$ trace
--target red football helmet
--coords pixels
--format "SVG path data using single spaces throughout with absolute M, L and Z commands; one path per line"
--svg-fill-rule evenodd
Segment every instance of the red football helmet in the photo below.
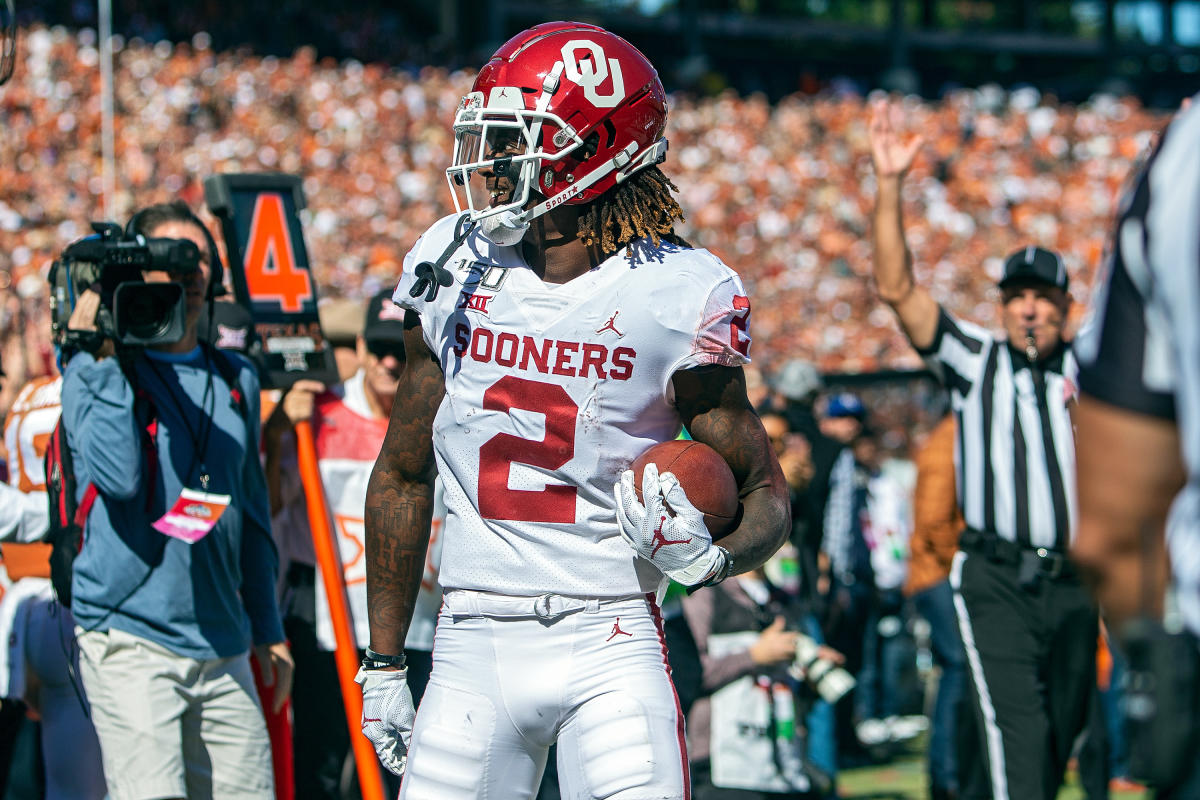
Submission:
M 667 143 L 663 137 L 667 108 L 664 88 L 649 60 L 625 40 L 601 28 L 584 23 L 550 22 L 530 28 L 507 41 L 480 71 L 469 94 L 462 100 L 454 122 L 456 145 L 454 164 L 446 171 L 458 211 L 469 210 L 474 222 L 506 212 L 510 224 L 523 225 L 561 203 L 587 203 L 630 175 L 665 159 Z M 470 182 L 480 169 L 510 177 L 514 187 L 509 198 L 487 194 L 478 176 L 474 188 Z M 525 210 L 534 188 L 547 200 Z

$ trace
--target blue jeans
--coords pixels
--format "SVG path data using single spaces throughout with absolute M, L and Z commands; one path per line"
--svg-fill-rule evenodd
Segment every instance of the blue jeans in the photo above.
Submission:
M 1100 700 L 1108 737 L 1108 767 L 1109 777 L 1129 777 L 1129 749 L 1125 734 L 1123 713 L 1121 708 L 1122 696 L 1122 683 L 1126 669 L 1124 658 L 1118 650 L 1110 645 L 1109 650 L 1112 661 L 1111 673 L 1108 688 L 1100 691 Z
M 863 632 L 862 664 L 855 693 L 855 715 L 858 720 L 886 718 L 900 714 L 904 691 L 902 681 L 905 660 L 911 653 L 906 641 L 907 633 L 904 628 L 904 599 L 899 590 L 879 591 L 870 601 L 871 605 Z M 891 617 L 893 625 L 899 626 L 885 634 L 880 632 L 880 621 Z
M 913 596 L 916 610 L 930 625 L 934 661 L 941 669 L 931 727 L 929 747 L 929 767 L 931 784 L 934 788 L 956 790 L 958 786 L 957 739 L 957 722 L 958 708 L 964 698 L 966 675 L 966 657 L 953 604 L 953 592 L 948 580 L 943 581 Z
M 807 753 L 807 761 L 824 772 L 836 783 L 837 761 L 837 743 L 834 706 L 819 697 L 811 707 L 805 719 L 808 732 Z M 804 619 L 805 633 L 819 643 L 824 643 L 823 633 L 816 615 L 809 614 Z

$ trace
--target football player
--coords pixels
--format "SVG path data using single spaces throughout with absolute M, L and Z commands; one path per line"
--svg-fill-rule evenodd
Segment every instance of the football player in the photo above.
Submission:
M 10 681 L 0 681 L 0 693 L 23 698 L 36 710 L 40 721 L 41 758 L 47 798 L 104 797 L 105 783 L 98 738 L 90 718 L 90 707 L 78 679 L 78 652 L 74 645 L 74 620 L 70 610 L 55 599 L 50 582 L 50 545 L 39 540 L 47 531 L 49 510 L 44 462 L 47 444 L 61 414 L 61 376 L 41 376 L 22 387 L 4 422 L 4 438 L 8 453 L 9 483 L 0 485 L 0 568 L 12 582 L 11 593 L 0 607 L 0 630 L 4 630 L 7 649 L 0 653 L 0 661 L 22 658 L 23 664 L 0 664 L 0 673 L 6 674 Z
M 737 274 L 709 252 L 691 247 L 673 232 L 682 212 L 659 165 L 665 157 L 666 94 L 652 64 L 628 42 L 593 25 L 558 22 L 540 25 L 512 37 L 481 70 L 453 120 L 457 154 L 447 174 L 461 213 L 435 223 L 407 255 L 394 299 L 406 309 L 407 366 L 369 487 L 365 517 L 370 648 L 358 677 L 364 692 L 363 728 L 390 769 L 404 773 L 401 798 L 532 797 L 554 742 L 563 797 L 687 798 L 690 794 L 682 719 L 668 673 L 656 592 L 666 577 L 695 588 L 762 565 L 791 530 L 787 485 L 762 426 L 747 400 L 742 367 L 748 362 L 750 304 Z M 646 467 L 639 503 L 628 466 L 649 445 L 676 437 L 682 428 L 721 453 L 737 477 L 743 510 L 739 525 L 716 545 L 674 476 Z M 402 655 L 429 534 L 435 470 L 444 481 L 447 509 L 441 578 L 445 593 L 435 638 L 436 663 L 415 724 Z

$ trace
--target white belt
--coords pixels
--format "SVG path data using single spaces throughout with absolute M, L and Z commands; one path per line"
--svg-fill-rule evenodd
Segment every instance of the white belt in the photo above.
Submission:
M 467 617 L 480 616 L 494 618 L 537 618 L 545 620 L 553 620 L 571 613 L 581 612 L 594 613 L 604 606 L 635 600 L 645 600 L 645 594 L 633 594 L 610 598 L 584 598 L 548 593 L 537 596 L 513 596 L 481 591 L 460 589 L 447 589 L 443 595 L 444 609 L 455 617 Z

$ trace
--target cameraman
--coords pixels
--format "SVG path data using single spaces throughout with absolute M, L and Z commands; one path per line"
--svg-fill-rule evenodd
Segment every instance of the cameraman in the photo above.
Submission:
M 292 664 L 275 600 L 277 559 L 271 535 L 265 483 L 259 459 L 259 382 L 250 362 L 199 343 L 196 324 L 219 283 L 220 267 L 205 228 L 182 202 L 150 206 L 130 221 L 131 234 L 190 241 L 200 249 L 199 268 L 150 269 L 142 273 L 146 283 L 178 281 L 185 287 L 186 318 L 181 340 L 136 348 L 104 342 L 90 352 L 64 353 L 63 415 L 80 498 L 93 483 L 99 492 L 85 524 L 85 544 L 74 564 L 72 607 L 81 654 L 81 671 L 99 737 L 110 796 L 114 798 L 261 798 L 273 795 L 270 747 L 247 652 L 253 642 L 266 685 L 274 685 L 274 706 L 281 707 L 290 689 Z M 91 288 L 80 295 L 67 326 L 72 331 L 96 331 L 101 296 Z M 205 493 L 207 532 L 170 524 L 198 508 L 180 497 L 184 489 Z

